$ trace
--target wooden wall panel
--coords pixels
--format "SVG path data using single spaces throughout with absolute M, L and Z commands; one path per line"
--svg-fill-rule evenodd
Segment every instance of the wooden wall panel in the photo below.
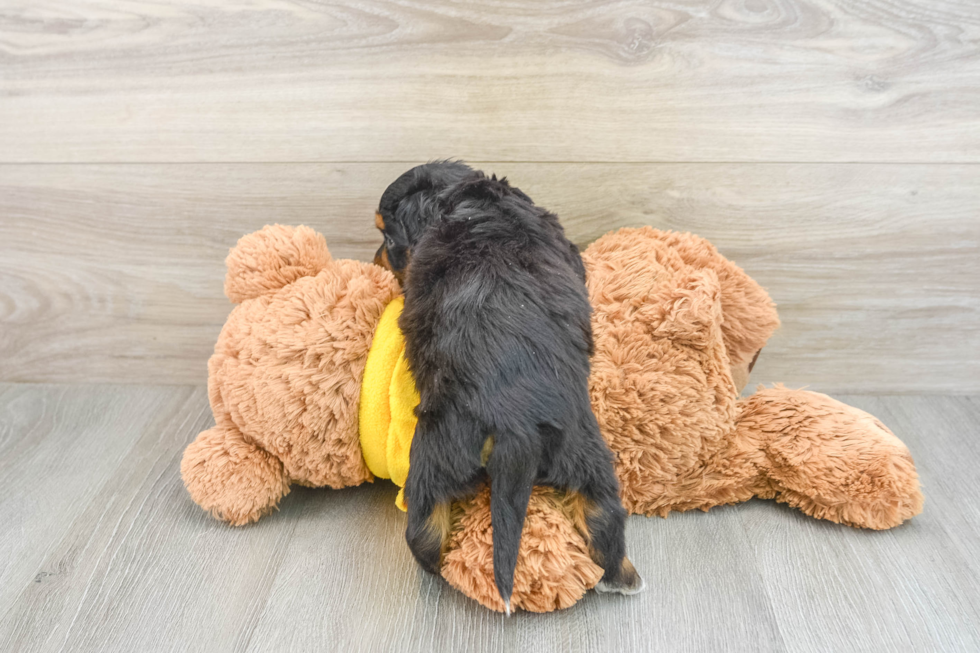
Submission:
M 976 165 L 782 164 L 512 164 L 475 163 L 510 178 L 542 204 L 558 212 L 574 240 L 584 244 L 615 227 L 645 225 L 701 233 L 761 282 L 778 302 L 784 325 L 764 352 L 752 381 L 778 381 L 831 391 L 968 393 L 980 391 L 980 190 Z M 239 236 L 270 222 L 311 225 L 324 232 L 335 256 L 368 260 L 379 243 L 371 215 L 382 190 L 408 163 L 348 164 L 0 165 L 0 381 L 99 381 L 202 383 L 206 377 L 205 362 L 231 304 L 222 296 L 223 258 Z
M 450 156 L 505 161 L 801 161 L 980 162 L 980 5 L 955 0 L 678 0 L 542 3 L 532 0 L 411 2 L 390 0 L 338 3 L 261 0 L 142 2 L 138 0 L 14 0 L 0 19 L 0 161 L 18 162 L 404 161 Z
M 261 0 L 140 2 L 136 0 L 18 0 L 0 10 L 0 380 L 197 382 L 229 305 L 221 295 L 222 259 L 237 237 L 270 221 L 311 224 L 326 232 L 336 255 L 368 258 L 377 243 L 369 218 L 381 189 L 407 165 L 434 157 L 461 156 L 511 176 L 543 203 L 560 212 L 575 240 L 586 242 L 617 226 L 645 224 L 695 231 L 709 238 L 766 285 L 780 304 L 785 325 L 762 357 L 756 378 L 851 391 L 971 391 L 980 388 L 978 232 L 980 201 L 980 6 L 952 0 L 671 0 L 570 3 L 376 0 L 342 3 Z

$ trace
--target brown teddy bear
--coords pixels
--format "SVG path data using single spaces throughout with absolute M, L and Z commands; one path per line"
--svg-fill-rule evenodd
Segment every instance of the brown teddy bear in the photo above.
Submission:
M 905 445 L 874 417 L 821 394 L 776 386 L 739 400 L 755 358 L 779 323 L 773 303 L 763 289 L 704 240 L 691 234 L 627 228 L 601 237 L 583 252 L 592 304 L 595 347 L 590 384 L 593 407 L 604 436 L 615 455 L 624 506 L 632 513 L 654 515 L 744 501 L 753 497 L 774 498 L 817 518 L 875 530 L 893 527 L 919 513 L 923 502 L 913 461 Z M 331 259 L 324 238 L 309 228 L 274 225 L 242 238 L 229 254 L 225 293 L 235 303 L 209 362 L 209 396 L 216 423 L 187 447 L 181 473 L 194 502 L 232 525 L 249 524 L 274 509 L 292 484 L 339 488 L 386 476 L 404 486 L 413 422 L 414 391 L 396 324 L 401 298 L 397 282 L 386 270 L 368 263 Z M 533 492 L 522 537 L 511 606 L 540 612 L 569 607 L 598 582 L 602 570 L 591 560 L 582 525 L 582 508 L 575 495 L 539 486 Z M 493 581 L 488 487 L 453 507 L 453 531 L 443 558 L 442 574 L 449 583 L 491 609 L 504 610 Z

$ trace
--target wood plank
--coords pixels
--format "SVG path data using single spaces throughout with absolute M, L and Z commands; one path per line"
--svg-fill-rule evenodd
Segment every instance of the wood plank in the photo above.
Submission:
M 926 496 L 925 512 L 898 528 L 880 532 L 860 530 L 808 518 L 795 510 L 769 502 L 754 501 L 738 509 L 771 599 L 781 632 L 789 651 L 866 650 L 914 650 L 963 651 L 980 649 L 980 567 L 976 562 L 976 509 L 962 498 L 975 495 L 977 450 L 969 435 L 977 430 L 978 413 L 968 414 L 961 408 L 968 398 L 928 397 L 869 397 L 845 396 L 840 399 L 876 414 L 908 444 L 914 456 Z
M 969 165 L 713 164 L 475 164 L 507 176 L 561 216 L 571 237 L 582 244 L 621 226 L 649 225 L 700 233 L 765 286 L 780 306 L 783 324 L 762 355 L 752 381 L 777 382 L 829 391 L 980 393 L 980 192 L 980 167 Z M 324 232 L 335 256 L 369 260 L 379 242 L 371 215 L 381 192 L 408 164 L 90 165 L 2 165 L 0 174 L 0 380 L 204 383 L 207 358 L 231 304 L 222 296 L 223 258 L 239 237 L 270 222 L 308 224 Z
M 726 650 L 781 651 L 870 650 L 974 650 L 980 647 L 976 512 L 965 498 L 975 494 L 977 445 L 970 437 L 980 419 L 980 401 L 975 397 L 840 397 L 881 417 L 912 448 L 927 496 L 926 512 L 902 527 L 883 532 L 860 531 L 812 519 L 786 507 L 763 501 L 661 518 L 631 517 L 627 533 L 629 553 L 649 585 L 635 598 L 590 594 L 570 610 L 546 615 L 519 613 L 509 619 L 484 609 L 417 568 L 403 543 L 404 515 L 393 507 L 394 486 L 384 481 L 338 492 L 298 488 L 284 500 L 280 511 L 247 528 L 231 529 L 204 515 L 188 498 L 179 480 L 179 457 L 185 443 L 210 424 L 204 389 L 183 387 L 0 385 L 0 521 L 9 526 L 0 537 L 0 650 L 35 651 L 73 650 L 136 651 L 389 650 L 557 651 Z
M 41 0 L 9 6 L 0 25 L 3 88 L 0 94 L 0 162 L 322 161 L 399 161 L 451 156 L 500 161 L 808 161 L 980 162 L 980 57 L 974 43 L 980 34 L 980 6 L 954 0 L 793 0 L 709 3 L 693 0 L 542 4 L 527 1 L 463 3 L 447 0 L 422 4 L 385 0 L 331 4 L 262 0 L 213 3 L 94 0 L 83 6 L 61 0 Z
M 763 592 L 740 523 L 732 511 L 685 515 L 667 522 L 657 519 L 631 518 L 627 534 L 629 555 L 648 583 L 650 589 L 632 598 L 590 593 L 571 609 L 546 615 L 519 612 L 511 617 L 489 612 L 442 581 L 420 571 L 404 544 L 405 517 L 392 505 L 393 487 L 387 484 L 333 494 L 315 503 L 309 498 L 267 603 L 250 639 L 248 651 L 287 650 L 389 650 L 394 642 L 404 651 L 627 651 L 784 650 L 767 594 Z
M 980 495 L 980 478 L 976 471 L 980 455 L 980 443 L 975 436 L 980 422 L 980 402 L 976 396 L 952 397 L 909 397 L 902 402 L 890 397 L 849 397 L 849 402 L 875 415 L 895 430 L 896 434 L 910 444 L 927 498 L 926 508 L 947 531 L 948 542 L 973 571 L 976 587 L 980 590 L 980 505 L 968 498 Z M 980 591 L 972 596 L 980 611 Z M 980 619 L 975 625 L 980 630 Z
M 111 496 L 120 464 L 128 459 L 140 432 L 159 430 L 185 408 L 192 391 L 186 387 L 142 387 L 131 389 L 105 387 L 21 386 L 0 384 L 0 524 L 0 616 L 13 598 L 26 587 L 57 582 L 80 551 L 72 551 L 68 559 L 48 565 L 43 564 L 79 514 L 100 495 L 111 503 L 119 502 Z M 16 650 L 1 645 L 0 650 Z
M 102 387 L 73 386 L 57 388 L 26 386 L 15 391 L 14 401 L 4 396 L 6 414 L 37 425 L 15 424 L 11 430 L 37 450 L 34 466 L 10 463 L 19 473 L 2 477 L 4 498 L 14 491 L 13 499 L 0 504 L 0 515 L 21 520 L 28 526 L 12 532 L 17 575 L 0 586 L 0 650 L 35 651 L 72 650 L 129 651 L 229 650 L 263 607 L 266 591 L 294 526 L 296 517 L 272 518 L 249 530 L 230 529 L 210 518 L 189 500 L 179 477 L 179 460 L 185 444 L 212 422 L 204 388 Z M 74 476 L 88 481 L 86 492 L 78 492 Z M 23 500 L 32 489 L 38 499 Z M 44 457 L 46 448 L 60 453 Z M 34 473 L 30 483 L 21 477 Z
M 715 649 L 730 641 L 762 650 L 782 650 L 766 595 L 751 563 L 738 521 L 730 510 L 667 521 L 639 519 L 629 524 L 630 555 L 655 589 L 633 598 L 590 595 L 572 610 L 545 616 L 521 614 L 509 619 L 489 612 L 417 568 L 404 544 L 404 515 L 393 506 L 394 486 L 384 482 L 338 492 L 298 488 L 284 500 L 281 511 L 248 528 L 232 529 L 209 518 L 188 500 L 179 479 L 179 457 L 184 444 L 209 423 L 202 390 L 68 387 L 58 390 L 30 385 L 1 395 L 13 439 L 35 447 L 46 441 L 61 444 L 76 434 L 67 423 L 33 425 L 50 413 L 98 415 L 99 435 L 82 430 L 93 456 L 123 439 L 130 447 L 108 477 L 76 457 L 77 470 L 99 490 L 75 498 L 72 486 L 61 484 L 62 466 L 48 463 L 29 470 L 60 491 L 48 500 L 66 507 L 63 513 L 46 512 L 49 521 L 63 520 L 65 530 L 52 537 L 35 528 L 20 532 L 16 543 L 25 550 L 50 537 L 52 542 L 19 567 L 33 567 L 0 600 L 0 649 L 24 651 L 73 650 L 127 651 L 142 650 L 319 650 L 351 647 L 385 651 L 397 642 L 404 651 L 457 650 L 638 650 L 651 641 L 681 651 Z M 182 399 L 164 406 L 148 406 L 139 396 L 164 392 Z M 35 514 L 17 503 L 3 503 L 0 514 Z M 0 489 L 6 494 L 20 478 L 3 475 Z M 143 422 L 128 411 L 143 413 Z M 691 573 L 707 577 L 692 581 Z

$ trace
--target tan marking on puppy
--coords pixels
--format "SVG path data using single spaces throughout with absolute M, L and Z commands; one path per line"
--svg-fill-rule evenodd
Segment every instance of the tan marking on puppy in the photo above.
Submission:
M 387 248 L 383 248 L 381 252 L 380 256 L 376 262 L 380 266 L 390 271 L 392 270 L 390 263 L 388 259 L 388 255 Z
M 596 564 L 603 566 L 602 555 L 591 545 L 591 535 L 587 525 L 590 517 L 596 514 L 598 508 L 590 501 L 577 492 L 569 491 L 565 495 L 561 502 L 561 509 L 564 514 L 584 538 L 588 546 L 589 555 Z M 624 555 L 621 565 L 620 577 L 622 581 L 622 585 L 614 587 L 600 582 L 596 587 L 597 591 L 630 594 L 637 593 L 643 589 L 645 585 L 631 561 Z
M 487 437 L 484 443 L 480 454 L 481 466 L 486 467 L 488 461 L 491 454 L 493 450 L 494 444 L 494 439 L 493 435 Z
M 438 537 L 440 544 L 440 568 L 448 546 L 450 533 L 452 532 L 452 507 L 450 502 L 438 503 L 427 521 L 427 527 L 433 538 Z
M 645 587 L 645 581 L 639 576 L 631 562 L 624 556 L 621 567 L 620 576 L 622 583 L 614 586 L 601 581 L 595 586 L 596 591 L 606 593 L 617 593 L 625 595 L 632 595 L 641 592 Z
M 375 212 L 375 223 L 376 227 L 380 230 L 384 230 L 385 226 L 383 218 L 380 212 Z
M 588 546 L 589 556 L 602 567 L 603 563 L 601 554 L 592 547 L 591 534 L 588 527 L 588 519 L 596 513 L 598 509 L 594 504 L 579 493 L 574 491 L 568 491 L 561 503 L 562 511 L 583 538 Z
M 627 590 L 622 593 L 634 593 L 643 590 L 644 582 L 639 576 L 634 566 L 628 557 L 624 556 L 621 567 L 621 577 Z

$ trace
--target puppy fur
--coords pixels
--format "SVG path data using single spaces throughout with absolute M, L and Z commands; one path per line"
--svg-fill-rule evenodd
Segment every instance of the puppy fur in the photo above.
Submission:
M 407 541 L 423 568 L 438 574 L 447 531 L 450 502 L 472 493 L 490 476 L 494 580 L 508 611 L 522 528 L 532 487 L 538 483 L 577 493 L 581 498 L 583 519 L 593 558 L 605 570 L 600 589 L 627 593 L 638 590 L 643 583 L 625 556 L 624 510 L 619 499 L 611 452 L 601 437 L 588 394 L 589 357 L 592 350 L 591 311 L 584 283 L 584 269 L 577 248 L 567 240 L 556 216 L 533 204 L 528 196 L 506 183 L 454 162 L 437 162 L 408 171 L 385 192 L 378 215 L 387 240 L 378 257 L 402 274 L 406 303 L 399 324 L 406 337 L 406 355 L 421 397 L 405 494 L 408 507 Z
M 473 169 L 461 162 L 437 161 L 415 167 L 402 174 L 383 192 L 375 218 L 375 223 L 382 233 L 384 241 L 374 257 L 375 263 L 392 271 L 400 282 L 404 282 L 404 274 L 409 262 L 411 248 L 420 238 L 426 226 L 432 221 L 438 208 L 437 199 L 441 192 L 474 173 Z

